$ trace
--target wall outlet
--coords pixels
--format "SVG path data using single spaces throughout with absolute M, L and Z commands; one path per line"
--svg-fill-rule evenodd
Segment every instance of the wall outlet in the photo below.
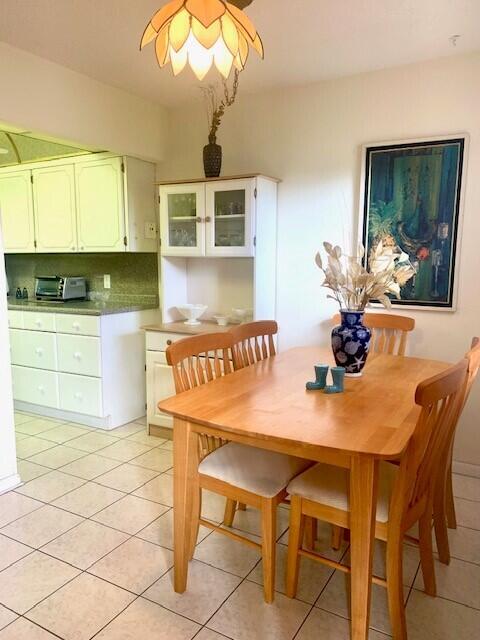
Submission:
M 157 235 L 157 227 L 155 222 L 145 222 L 145 226 L 144 231 L 145 239 L 156 239 Z
M 106 289 L 110 289 L 111 287 L 111 279 L 110 274 L 104 274 L 103 278 L 104 280 L 104 288 Z

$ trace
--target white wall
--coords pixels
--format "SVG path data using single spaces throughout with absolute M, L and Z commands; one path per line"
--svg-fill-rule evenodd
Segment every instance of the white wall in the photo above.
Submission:
M 223 176 L 260 171 L 282 179 L 279 192 L 278 269 L 277 315 L 281 331 L 281 348 L 308 343 L 327 343 L 329 330 L 328 320 L 335 309 L 325 298 L 326 293 L 320 286 L 321 277 L 312 259 L 324 239 L 344 245 L 344 235 L 356 227 L 362 143 L 469 131 L 471 137 L 468 164 L 463 237 L 460 259 L 460 286 L 457 312 L 453 314 L 427 311 L 412 312 L 418 324 L 410 351 L 420 355 L 455 361 L 465 352 L 473 334 L 480 335 L 480 179 L 480 53 L 360 75 L 303 88 L 285 90 L 253 96 L 242 95 L 240 78 L 240 96 L 237 103 L 225 115 L 218 139 L 224 150 Z M 201 155 L 208 134 L 203 106 L 200 101 L 196 106 L 172 110 L 168 159 L 159 169 L 162 180 L 202 176 Z M 480 443 L 478 417 L 480 410 L 480 383 L 475 390 L 457 437 L 456 456 L 458 460 L 480 464 Z
M 104 150 L 116 152 L 152 160 L 160 160 L 164 157 L 166 112 L 163 107 L 92 79 L 54 63 L 0 42 L 0 81 L 2 89 L 0 104 L 0 121 L 15 126 Z

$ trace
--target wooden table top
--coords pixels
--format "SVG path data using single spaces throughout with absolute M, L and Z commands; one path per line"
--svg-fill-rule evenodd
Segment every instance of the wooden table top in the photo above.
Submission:
M 258 438 L 331 449 L 345 453 L 365 453 L 380 458 L 391 458 L 400 456 L 410 439 L 419 411 L 413 400 L 417 383 L 446 369 L 449 363 L 424 359 L 399 356 L 370 354 L 362 378 L 345 378 L 345 393 L 328 395 L 320 391 L 306 391 L 305 381 L 315 379 L 313 365 L 323 363 L 334 364 L 331 348 L 301 347 L 283 352 L 275 356 L 204 385 L 162 401 L 158 405 L 160 410 L 179 418 L 225 431 Z

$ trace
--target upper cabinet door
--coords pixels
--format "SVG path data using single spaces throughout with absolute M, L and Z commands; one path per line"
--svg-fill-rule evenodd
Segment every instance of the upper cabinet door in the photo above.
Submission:
M 254 195 L 255 179 L 215 181 L 206 184 L 206 255 L 222 257 L 248 257 L 254 255 L 254 221 L 255 199 Z
M 104 160 L 82 162 L 75 165 L 77 208 L 77 224 L 78 246 L 79 251 L 106 252 L 125 251 L 125 231 L 124 198 L 122 163 L 122 158 L 109 158 Z
M 74 171 L 73 165 L 64 165 L 32 170 L 35 219 L 35 229 L 37 244 L 37 251 L 46 253 L 75 251 L 77 247 L 76 228 Z
M 31 253 L 35 251 L 32 187 L 30 171 L 17 171 L 10 173 L 1 173 L 0 178 L 0 208 L 4 247 L 6 253 Z
M 184 184 L 160 187 L 160 215 L 161 237 L 161 253 L 166 256 L 201 256 L 205 254 L 205 184 Z

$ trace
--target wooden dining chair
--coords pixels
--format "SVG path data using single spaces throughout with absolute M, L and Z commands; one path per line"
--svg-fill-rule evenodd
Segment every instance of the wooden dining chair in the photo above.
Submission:
M 445 471 L 439 475 L 438 482 L 435 493 L 434 508 L 434 524 L 439 560 L 445 564 L 450 564 L 450 554 L 447 528 L 456 529 L 456 519 L 452 479 L 452 459 L 455 431 L 454 429 L 446 458 L 441 462 L 440 469 Z M 464 357 L 468 360 L 468 372 L 463 401 L 459 407 L 455 422 L 456 427 L 469 396 L 473 384 L 480 368 L 480 338 L 474 337 L 471 343 L 471 348 Z
M 379 462 L 375 538 L 386 541 L 386 580 L 375 576 L 372 581 L 387 588 L 389 608 L 394 640 L 407 640 L 404 605 L 402 565 L 403 540 L 414 523 L 419 522 L 419 541 L 421 564 L 426 592 L 433 596 L 436 591 L 431 529 L 434 491 L 437 471 L 450 441 L 455 424 L 455 417 L 462 400 L 466 381 L 468 361 L 464 359 L 444 372 L 419 384 L 415 394 L 415 402 L 421 409 L 412 437 L 399 466 Z M 290 527 L 287 567 L 287 596 L 296 597 L 300 559 L 304 557 L 322 562 L 346 573 L 351 569 L 302 547 L 304 521 L 307 515 L 348 529 L 350 525 L 349 500 L 349 472 L 345 469 L 325 464 L 317 464 L 290 482 L 287 488 L 291 498 Z
M 254 364 L 271 356 L 276 355 L 276 351 L 274 337 L 278 332 L 278 324 L 274 321 L 256 321 L 248 323 L 241 324 L 228 330 L 233 337 L 233 360 L 235 369 L 239 369 Z
M 199 437 L 198 465 L 200 493 L 194 499 L 194 507 L 190 524 L 190 554 L 192 558 L 200 524 L 230 538 L 261 550 L 263 564 L 264 592 L 265 602 L 272 602 L 274 598 L 276 535 L 276 517 L 277 505 L 286 497 L 286 487 L 292 478 L 306 469 L 312 463 L 306 460 L 213 437 L 201 433 Z M 172 366 L 176 393 L 182 393 L 232 372 L 232 355 L 233 339 L 229 331 L 189 337 L 174 343 L 167 348 L 166 355 L 168 364 Z M 203 488 L 225 497 L 227 501 L 224 520 L 228 520 L 238 501 L 261 510 L 262 532 L 261 544 L 202 518 L 201 513 L 201 494 Z
M 370 352 L 382 353 L 386 353 L 394 355 L 405 355 L 408 334 L 415 328 L 415 321 L 412 317 L 383 313 L 373 313 L 367 312 L 364 316 L 364 324 L 372 330 L 372 337 L 370 345 Z M 339 324 L 341 315 L 337 314 L 333 318 L 334 324 Z

